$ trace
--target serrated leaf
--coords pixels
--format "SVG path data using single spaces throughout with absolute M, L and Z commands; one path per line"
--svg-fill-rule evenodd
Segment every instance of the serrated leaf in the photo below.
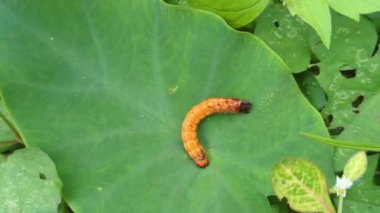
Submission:
M 32 148 L 27 148 L 16 151 L 8 157 L 0 156 L 0 212 L 57 212 L 61 199 L 61 193 L 62 184 L 57 174 L 54 164 L 48 156 L 40 150 Z
M 329 3 L 332 8 L 336 11 L 344 15 L 357 21 L 359 21 L 360 17 L 360 14 L 365 14 L 380 11 L 380 1 L 378 0 L 349 0 L 351 1 L 343 0 L 330 0 Z
M 320 37 L 324 45 L 329 49 L 331 37 L 331 21 L 330 12 L 329 8 L 328 1 L 324 0 L 301 0 L 303 1 L 295 0 L 284 0 L 284 3 L 288 8 L 290 12 L 293 16 L 296 15 L 298 16 L 312 27 L 313 27 Z
M 326 179 L 321 170 L 312 163 L 302 159 L 294 158 L 289 158 L 281 161 L 272 168 L 271 177 L 274 190 L 279 199 L 286 197 L 291 208 L 297 211 L 306 212 L 335 212 L 334 208 L 329 197 Z
M 237 1 L 225 0 L 217 0 L 219 1 L 211 0 L 187 0 L 188 4 L 195 8 L 211 11 L 221 16 L 231 27 L 238 28 L 248 24 L 252 21 L 263 11 L 270 1 L 271 0 L 241 0 Z

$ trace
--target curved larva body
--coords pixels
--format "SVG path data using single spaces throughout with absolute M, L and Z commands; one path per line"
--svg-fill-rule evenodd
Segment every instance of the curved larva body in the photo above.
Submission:
M 249 113 L 251 109 L 252 104 L 246 101 L 238 99 L 230 98 L 209 98 L 194 106 L 187 114 L 183 122 L 182 127 L 182 136 L 183 144 L 185 149 L 196 164 L 198 166 L 202 168 L 206 167 L 208 164 L 208 160 L 203 149 L 203 148 L 199 142 L 197 134 L 197 129 L 198 125 L 202 119 L 212 114 L 217 113 Z

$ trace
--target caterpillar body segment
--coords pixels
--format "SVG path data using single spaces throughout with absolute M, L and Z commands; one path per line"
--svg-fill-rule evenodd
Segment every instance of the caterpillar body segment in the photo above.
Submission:
M 249 102 L 244 100 L 233 98 L 209 98 L 192 107 L 190 111 L 186 115 L 182 125 L 182 131 L 181 133 L 184 147 L 188 154 L 192 158 L 196 165 L 204 169 L 209 163 L 208 159 L 202 146 L 199 142 L 197 132 L 197 128 L 202 119 L 210 115 L 217 113 L 249 113 L 253 105 Z

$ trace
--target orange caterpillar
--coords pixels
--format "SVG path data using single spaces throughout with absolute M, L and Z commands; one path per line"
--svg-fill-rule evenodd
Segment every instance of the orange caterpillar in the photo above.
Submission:
M 208 160 L 206 156 L 203 148 L 199 142 L 197 135 L 197 129 L 198 125 L 202 119 L 212 114 L 217 113 L 249 113 L 253 105 L 250 102 L 238 99 L 232 98 L 209 98 L 194 106 L 187 114 L 184 120 L 182 125 L 182 129 L 181 133 L 184 147 L 197 166 L 203 168 L 208 165 Z

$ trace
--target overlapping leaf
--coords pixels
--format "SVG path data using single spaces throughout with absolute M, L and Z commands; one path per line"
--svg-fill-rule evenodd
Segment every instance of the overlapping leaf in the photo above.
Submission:
M 266 7 L 270 1 L 268 0 L 238 0 L 240 1 L 222 0 L 215 1 L 213 0 L 188 0 L 187 2 L 193 7 L 206 10 L 211 11 L 219 15 L 226 20 L 226 22 L 235 28 L 238 28 L 248 24 L 256 18 Z
M 357 21 L 359 21 L 360 17 L 360 14 L 365 14 L 380 11 L 380 1 L 376 0 L 353 0 L 349 1 L 341 0 L 330 0 L 329 3 L 332 8 L 338 12 Z
M 0 156 L 0 212 L 56 212 L 61 201 L 61 192 L 62 184 L 57 174 L 55 166 L 49 157 L 38 149 L 30 148 L 16 151 L 10 157 Z
M 284 3 L 287 7 L 292 15 L 296 15 L 300 17 L 304 21 L 315 29 L 322 41 L 325 46 L 328 47 L 330 46 L 331 36 L 331 19 L 329 5 L 327 0 L 305 0 L 301 1 L 295 0 L 284 0 Z
M 326 179 L 322 171 L 312 163 L 302 159 L 294 158 L 287 158 L 277 163 L 273 168 L 271 173 L 273 186 L 277 196 L 281 199 L 286 198 L 288 201 L 291 208 L 297 211 L 304 212 L 335 212 L 334 206 L 332 204 L 329 195 Z

